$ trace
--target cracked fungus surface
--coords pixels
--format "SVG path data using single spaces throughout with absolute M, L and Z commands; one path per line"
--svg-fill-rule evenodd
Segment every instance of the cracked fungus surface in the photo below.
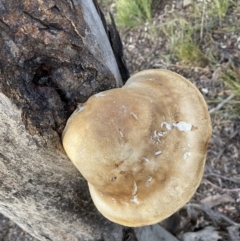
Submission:
M 211 132 L 211 126 L 205 103 L 198 91 L 191 83 L 180 76 L 168 71 L 157 71 L 157 75 L 147 71 L 140 75 L 137 74 L 131 77 L 124 87 L 103 92 L 90 98 L 80 112 L 73 114 L 73 118 L 69 119 L 64 133 L 63 142 L 67 154 L 88 182 L 93 201 L 101 213 L 112 221 L 128 226 L 140 226 L 155 223 L 169 216 L 188 201 L 194 193 L 202 177 L 207 145 Z

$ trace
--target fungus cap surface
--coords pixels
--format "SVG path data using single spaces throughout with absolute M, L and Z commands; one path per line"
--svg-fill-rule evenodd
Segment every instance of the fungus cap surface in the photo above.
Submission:
M 69 119 L 63 134 L 63 144 L 67 154 L 72 161 L 88 182 L 89 187 L 92 198 L 98 210 L 106 217 L 112 221 L 127 226 L 140 226 L 154 224 L 168 217 L 184 205 L 193 195 L 200 183 L 203 173 L 206 156 L 207 147 L 211 134 L 211 123 L 206 104 L 201 94 L 193 84 L 178 74 L 165 70 L 146 70 L 133 75 L 122 88 L 105 91 L 90 97 L 86 103 L 75 111 Z

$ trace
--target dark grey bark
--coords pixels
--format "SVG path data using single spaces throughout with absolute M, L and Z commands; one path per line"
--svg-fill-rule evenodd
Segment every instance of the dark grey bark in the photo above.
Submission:
M 14 221 L 27 231 L 40 240 L 55 240 L 60 241 L 73 240 L 122 240 L 122 227 L 107 220 L 97 211 L 91 200 L 86 182 L 66 156 L 61 144 L 61 134 L 67 119 L 78 103 L 86 101 L 89 96 L 103 90 L 120 86 L 122 82 L 116 61 L 101 20 L 92 1 L 80 0 L 18 0 L 0 0 L 0 212 Z

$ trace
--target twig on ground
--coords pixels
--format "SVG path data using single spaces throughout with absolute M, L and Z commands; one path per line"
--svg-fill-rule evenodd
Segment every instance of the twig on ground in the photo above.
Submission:
M 234 138 L 235 138 L 236 135 L 240 133 L 238 128 L 229 138 L 225 143 L 225 148 L 222 148 L 219 153 L 214 159 L 215 160 L 216 159 L 220 159 L 220 158 L 223 154 L 228 148 L 230 140 Z
M 205 176 L 203 177 L 207 177 L 211 176 L 219 178 L 230 181 L 231 182 L 237 183 L 240 184 L 240 178 L 238 179 L 239 178 L 234 178 L 226 177 L 222 175 L 214 173 L 208 173 L 203 175 Z
M 220 103 L 215 107 L 210 110 L 209 111 L 210 114 L 221 109 L 226 103 L 235 97 L 235 94 L 230 94 L 232 95 L 228 96 L 228 98 L 227 98 Z
M 199 209 L 200 210 L 207 214 L 212 220 L 214 222 L 215 222 L 219 223 L 220 219 L 224 220 L 226 222 L 231 225 L 233 225 L 239 227 L 240 227 L 240 224 L 235 222 L 234 221 L 223 214 L 213 210 L 203 205 L 199 204 L 190 203 L 186 205 L 187 207 Z
M 239 192 L 240 190 L 240 188 L 236 188 L 230 189 L 220 187 L 206 179 L 203 179 L 203 182 L 206 182 L 215 188 L 220 190 L 224 192 Z
M 235 203 L 235 201 L 229 194 L 225 194 L 219 195 L 221 194 L 215 194 L 217 195 L 212 195 L 205 198 L 200 201 L 201 204 L 209 208 L 212 208 L 221 204 L 226 203 Z

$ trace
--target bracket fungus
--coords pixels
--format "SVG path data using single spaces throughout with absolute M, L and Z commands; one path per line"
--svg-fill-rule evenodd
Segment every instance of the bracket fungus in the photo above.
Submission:
M 67 123 L 62 138 L 64 149 L 71 160 L 87 181 L 93 201 L 99 211 L 111 221 L 127 226 L 133 227 L 154 224 L 168 217 L 188 202 L 195 192 L 200 183 L 203 174 L 206 157 L 207 147 L 211 134 L 211 123 L 206 104 L 200 92 L 190 81 L 175 73 L 167 70 L 145 70 L 133 75 L 122 88 L 108 90 L 92 96 L 72 114 Z

